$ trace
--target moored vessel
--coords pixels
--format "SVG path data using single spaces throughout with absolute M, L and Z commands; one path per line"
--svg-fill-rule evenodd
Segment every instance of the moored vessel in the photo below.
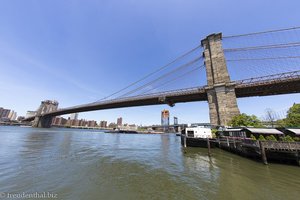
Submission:
M 195 127 L 189 127 L 182 130 L 181 135 L 181 143 L 183 146 L 190 147 L 200 147 L 207 148 L 208 146 L 208 142 L 209 140 L 210 147 L 213 148 L 215 147 L 215 143 L 213 138 L 212 140 L 212 134 L 211 129 L 203 126 L 197 126 Z

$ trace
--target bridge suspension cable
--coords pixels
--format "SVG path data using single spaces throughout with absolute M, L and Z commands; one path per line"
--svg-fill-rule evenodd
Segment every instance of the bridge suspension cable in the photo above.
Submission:
M 273 33 L 287 31 L 295 30 L 300 29 L 300 26 L 296 26 L 298 27 L 294 27 L 279 29 L 264 31 L 249 33 L 243 34 L 231 35 L 227 36 L 223 36 L 224 40 L 226 38 L 233 38 L 247 36 L 259 35 L 264 34 Z
M 240 48 L 230 48 L 224 49 L 225 52 L 229 52 L 244 51 L 260 50 L 263 49 L 270 49 L 283 48 L 296 47 L 300 46 L 300 42 L 296 42 L 292 43 L 278 44 L 273 45 L 269 45 L 255 46 Z
M 234 59 L 230 59 L 226 60 L 229 62 L 236 61 L 244 61 L 259 60 L 269 60 L 284 59 L 299 59 L 300 57 L 300 56 L 288 56 L 284 57 L 273 57 L 257 58 L 248 58 Z
M 151 81 L 139 87 L 124 94 L 118 97 L 119 98 L 125 97 L 129 95 L 137 92 L 140 91 L 148 86 L 149 86 L 157 82 L 166 78 L 180 70 L 190 66 L 198 61 L 200 61 L 203 57 L 201 56 L 180 66 L 167 73 L 166 73 Z
M 145 80 L 155 74 L 169 67 L 173 64 L 184 58 L 197 50 L 202 46 L 200 45 L 199 45 L 194 48 L 183 54 L 172 61 L 150 73 L 146 75 L 134 82 L 119 90 L 95 102 L 98 102 L 109 98 L 114 96 L 114 95 L 118 94 L 135 85 Z
M 223 36 L 223 47 L 228 69 L 232 80 L 247 79 L 249 78 L 288 72 L 298 70 L 300 69 L 300 25 L 299 27 L 295 27 L 251 33 L 228 36 Z
M 299 69 L 300 63 L 296 63 L 300 57 L 300 26 L 289 28 L 265 31 L 243 34 L 227 36 L 223 36 L 223 47 L 226 59 L 229 62 L 227 66 L 232 80 L 237 80 L 241 78 L 246 78 L 272 74 L 273 72 L 280 73 Z M 186 72 L 183 71 L 194 65 L 202 59 L 204 60 L 203 56 L 201 57 L 197 56 L 196 59 L 185 59 L 201 47 L 199 45 L 166 65 L 165 65 L 132 83 L 121 89 L 101 99 L 97 102 L 113 98 L 121 98 L 139 94 L 145 94 L 167 85 L 197 70 L 196 68 Z M 159 73 L 163 74 L 156 78 L 154 75 Z M 238 46 L 228 47 L 228 44 L 232 46 L 232 44 Z M 176 73 L 180 73 L 180 75 L 176 77 Z
M 151 89 L 144 92 L 139 95 L 141 95 L 146 94 L 157 89 L 158 88 L 159 88 L 168 84 L 184 77 L 198 70 L 204 69 L 205 65 L 204 64 L 200 66 L 198 66 L 195 68 L 181 75 L 171 79 L 161 84 L 156 87 L 152 88 Z

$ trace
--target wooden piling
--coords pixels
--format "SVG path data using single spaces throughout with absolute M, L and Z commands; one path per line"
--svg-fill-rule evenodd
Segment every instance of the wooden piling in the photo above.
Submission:
M 211 151 L 209 138 L 207 138 L 207 141 L 208 153 L 209 158 L 211 155 Z
M 297 149 L 296 156 L 296 161 L 298 166 L 300 166 L 299 155 L 299 151 Z
M 185 149 L 187 146 L 186 138 L 187 136 L 188 135 L 184 134 L 184 145 Z
M 268 164 L 266 155 L 264 145 L 263 146 L 262 141 L 259 141 L 259 143 L 261 154 L 262 160 L 265 165 L 267 165 Z

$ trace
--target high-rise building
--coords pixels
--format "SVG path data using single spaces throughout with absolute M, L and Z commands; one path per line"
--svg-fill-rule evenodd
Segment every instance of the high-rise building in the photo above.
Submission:
M 62 117 L 55 117 L 54 119 L 53 117 L 52 125 L 62 126 L 66 125 L 67 121 L 68 120 Z
M 12 120 L 16 120 L 17 118 L 17 112 L 14 112 L 11 118 L 9 119 Z
M 1 118 L 8 118 L 9 115 L 11 110 L 9 109 L 4 109 L 3 108 L 2 113 L 0 117 Z
M 122 126 L 122 117 L 119 117 L 117 120 L 117 126 Z
M 161 125 L 164 126 L 169 126 L 169 115 L 170 117 L 169 111 L 164 109 L 161 113 Z
M 1 118 L 3 110 L 2 106 L 1 108 L 0 106 L 0 118 Z
M 89 120 L 87 123 L 87 126 L 90 127 L 96 127 L 97 126 L 97 122 L 93 120 Z
M 17 116 L 17 113 L 15 111 L 11 110 L 8 115 L 7 118 L 9 118 L 11 120 L 16 120 Z
M 11 120 L 14 114 L 14 111 L 12 109 L 9 113 L 8 118 Z
M 72 115 L 71 113 L 70 119 L 73 120 L 78 120 L 78 113 L 73 113 Z
M 107 126 L 107 121 L 100 121 L 100 127 L 102 128 L 106 128 Z

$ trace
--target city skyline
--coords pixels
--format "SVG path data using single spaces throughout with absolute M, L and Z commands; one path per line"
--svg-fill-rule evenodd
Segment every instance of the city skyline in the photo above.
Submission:
M 13 3 L 2 2 L 0 24 L 0 71 L 2 75 L 0 82 L 0 91 L 3 95 L 0 101 L 0 105 L 16 111 L 23 117 L 28 110 L 36 110 L 41 101 L 48 99 L 58 101 L 61 108 L 97 101 L 151 72 L 190 49 L 200 44 L 200 40 L 208 34 L 215 32 L 222 32 L 227 35 L 290 27 L 299 25 L 298 20 L 300 16 L 296 9 L 300 4 L 296 1 L 292 1 L 288 4 L 282 2 L 262 1 L 241 2 L 233 1 L 219 2 L 218 11 L 212 15 L 209 10 L 203 9 L 199 12 L 200 7 L 214 7 L 217 1 L 205 2 L 193 1 L 186 3 L 175 1 L 171 10 L 167 10 L 171 1 L 162 2 L 156 1 L 151 2 L 126 1 L 117 3 L 92 1 L 85 4 L 67 2 L 63 5 L 53 1 L 45 1 L 43 5 L 33 1 Z M 105 110 L 81 113 L 82 118 L 112 121 L 120 116 L 126 117 L 131 123 L 147 125 L 160 124 L 160 111 L 167 108 L 173 116 L 177 116 L 180 123 L 209 122 L 208 107 L 206 102 L 194 102 L 196 103 L 176 104 L 174 108 L 166 105 Z M 266 108 L 270 108 L 278 112 L 285 110 L 300 100 L 300 94 L 292 94 L 264 97 L 241 98 L 237 100 L 241 112 L 262 117 Z M 226 15 L 231 4 L 231 16 Z M 205 20 L 205 16 L 210 16 L 211 21 Z M 255 8 L 256 15 L 250 16 Z M 282 10 L 287 10 L 295 12 L 282 12 Z M 240 6 L 244 12 L 240 13 Z M 223 9 L 221 4 L 226 4 Z M 272 2 L 272 8 L 268 7 Z

